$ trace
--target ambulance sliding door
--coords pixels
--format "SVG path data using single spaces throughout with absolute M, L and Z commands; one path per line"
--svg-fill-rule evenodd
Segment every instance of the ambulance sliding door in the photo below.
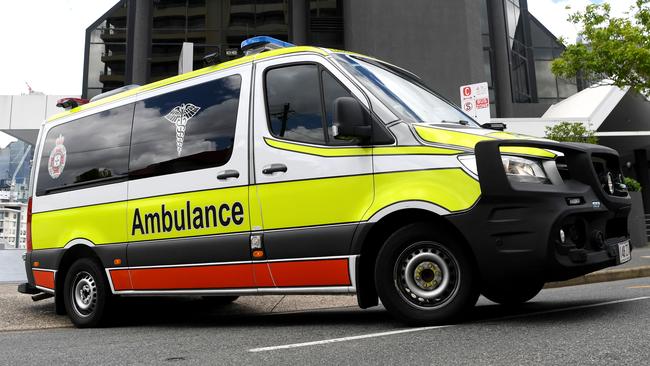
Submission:
M 140 95 L 135 110 L 130 159 L 130 179 L 128 189 L 128 254 L 130 282 L 117 290 L 150 291 L 229 291 L 256 292 L 250 256 L 249 244 L 250 224 L 248 208 L 248 114 L 251 65 L 238 67 L 195 78 L 180 85 L 174 84 Z

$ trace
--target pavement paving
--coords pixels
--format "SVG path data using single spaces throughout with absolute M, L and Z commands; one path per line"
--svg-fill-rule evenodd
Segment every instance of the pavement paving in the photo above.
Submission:
M 647 336 L 650 332 L 650 278 L 629 280 L 544 290 L 533 301 L 518 308 L 498 306 L 482 298 L 463 323 L 437 327 L 409 328 L 393 320 L 382 307 L 364 311 L 354 307 L 268 314 L 258 312 L 239 300 L 235 303 L 218 309 L 209 308 L 197 300 L 158 300 L 133 299 L 120 310 L 121 321 L 114 328 L 92 329 L 60 328 L 56 329 L 0 332 L 0 364 L 161 364 L 359 364 L 550 364 L 608 365 L 613 364 L 646 364 L 650 354 Z

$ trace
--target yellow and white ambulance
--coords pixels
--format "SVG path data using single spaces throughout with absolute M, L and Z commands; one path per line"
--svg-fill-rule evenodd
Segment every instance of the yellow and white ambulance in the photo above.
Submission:
M 92 102 L 50 118 L 41 128 L 34 158 L 28 226 L 27 281 L 18 290 L 41 298 L 54 295 L 57 313 L 67 313 L 78 327 L 97 326 L 105 320 L 115 296 L 196 295 L 227 303 L 242 295 L 283 294 L 356 294 L 362 309 L 382 302 L 391 314 L 408 323 L 425 324 L 453 321 L 474 305 L 480 293 L 499 303 L 522 303 L 537 295 L 545 282 L 567 279 L 627 261 L 631 253 L 626 219 L 631 203 L 621 175 L 617 153 L 603 146 L 542 141 L 483 127 L 427 87 L 412 73 L 374 58 L 322 48 L 295 46 L 266 37 L 256 37 L 241 44 L 247 56 L 155 83 L 97 97 Z

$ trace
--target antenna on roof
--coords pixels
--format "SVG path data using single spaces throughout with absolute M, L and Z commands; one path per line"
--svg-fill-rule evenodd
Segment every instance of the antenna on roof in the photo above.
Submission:
M 295 45 L 291 43 L 279 40 L 275 38 L 267 36 L 257 36 L 244 40 L 241 44 L 241 49 L 245 55 L 250 55 L 276 49 L 290 47 L 294 47 Z

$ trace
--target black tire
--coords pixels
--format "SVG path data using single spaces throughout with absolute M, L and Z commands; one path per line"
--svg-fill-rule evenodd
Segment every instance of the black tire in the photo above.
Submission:
M 484 297 L 493 302 L 504 305 L 511 306 L 522 304 L 532 299 L 543 289 L 544 283 L 537 281 L 534 282 L 501 289 L 484 289 L 482 293 Z
M 105 324 L 110 306 L 111 299 L 112 295 L 102 267 L 96 260 L 89 258 L 83 258 L 74 262 L 66 274 L 63 293 L 66 311 L 71 320 L 76 327 L 81 328 L 97 327 Z
M 202 300 L 206 302 L 211 305 L 217 305 L 217 306 L 230 304 L 231 303 L 235 301 L 240 297 L 238 296 L 202 296 Z
M 470 255 L 460 244 L 458 239 L 449 233 L 435 230 L 429 223 L 413 223 L 405 226 L 395 231 L 385 242 L 378 254 L 375 267 L 375 286 L 382 303 L 391 314 L 398 319 L 412 325 L 422 325 L 448 323 L 456 321 L 467 311 L 475 305 L 479 294 L 475 269 Z

